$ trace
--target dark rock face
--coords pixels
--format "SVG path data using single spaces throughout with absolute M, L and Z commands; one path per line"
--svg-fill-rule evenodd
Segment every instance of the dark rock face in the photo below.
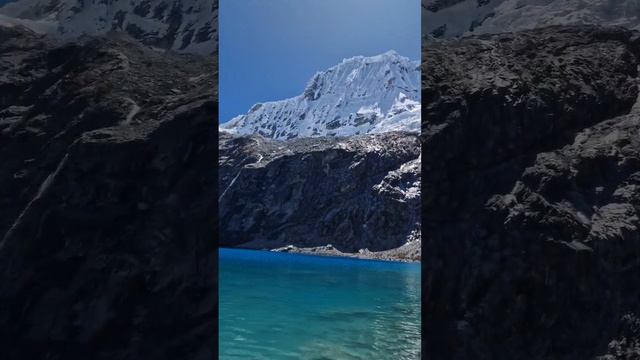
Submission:
M 113 38 L 56 46 L 24 29 L 0 27 L 0 174 L 0 284 L 0 343 L 4 359 L 210 359 L 216 355 L 217 306 L 215 238 L 217 231 L 214 219 L 217 182 L 214 168 L 217 155 L 215 65 L 209 59 L 158 53 L 127 39 Z
M 419 160 L 420 144 L 417 136 L 407 133 L 389 133 L 346 138 L 329 137 L 296 139 L 285 141 L 270 140 L 259 136 L 235 137 L 221 132 L 220 139 L 219 185 L 220 237 L 220 246 L 243 246 L 272 249 L 290 245 L 301 247 L 323 246 L 329 244 L 344 252 L 352 252 L 367 248 L 373 252 L 401 247 L 407 240 L 420 240 L 420 196 L 419 192 L 420 172 Z
M 638 182 L 640 167 L 640 114 L 636 108 L 640 46 L 637 33 L 618 28 L 578 27 L 552 27 L 531 31 L 423 44 L 423 231 L 425 235 L 424 272 L 425 352 L 428 359 L 585 359 L 589 358 L 628 359 L 638 357 L 640 335 L 638 331 L 640 262 Z
M 464 0 L 424 0 L 422 6 L 427 10 L 432 12 L 436 12 L 442 10 L 460 3 L 466 1 Z

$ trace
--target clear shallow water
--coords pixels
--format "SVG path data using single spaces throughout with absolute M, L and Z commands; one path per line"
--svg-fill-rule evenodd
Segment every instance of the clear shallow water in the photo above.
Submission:
M 391 360 L 420 359 L 420 264 L 373 261 L 232 249 L 219 249 L 219 300 L 220 304 L 219 339 L 221 360 L 241 359 L 270 360 L 296 359 L 303 360 L 343 360 L 360 359 Z

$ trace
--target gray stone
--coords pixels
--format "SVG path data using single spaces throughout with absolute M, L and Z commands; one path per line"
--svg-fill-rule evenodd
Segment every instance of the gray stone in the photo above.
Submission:
M 423 196 L 424 270 L 425 358 L 433 359 L 586 359 L 609 355 L 616 359 L 631 359 L 640 338 L 637 332 L 625 330 L 625 315 L 640 312 L 640 255 L 638 185 L 640 166 L 640 115 L 634 106 L 638 97 L 638 70 L 640 50 L 637 33 L 619 28 L 573 26 L 559 27 L 447 41 L 427 41 L 423 46 Z

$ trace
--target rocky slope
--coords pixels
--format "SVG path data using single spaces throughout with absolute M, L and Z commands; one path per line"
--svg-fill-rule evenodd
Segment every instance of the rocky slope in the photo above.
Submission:
M 395 131 L 419 132 L 420 126 L 420 69 L 419 64 L 392 51 L 383 54 L 371 57 L 358 56 L 344 60 L 339 64 L 325 71 L 319 72 L 311 79 L 301 95 L 286 100 L 255 104 L 246 115 L 241 115 L 222 125 L 223 130 L 238 135 L 256 134 L 275 139 L 288 139 L 300 137 L 348 136 Z
M 191 0 L 168 1 L 164 0 L 121 0 L 110 1 L 94 0 L 19 0 L 0 7 L 0 23 L 5 25 L 20 24 L 40 33 L 46 33 L 65 41 L 74 40 L 83 36 L 101 36 L 113 31 L 126 33 L 145 44 L 163 49 L 211 56 L 217 47 L 217 1 Z
M 426 355 L 429 359 L 633 359 L 640 353 L 640 294 L 636 285 L 640 275 L 638 177 L 640 173 L 640 113 L 637 105 L 640 34 L 622 28 L 575 27 L 553 27 L 516 33 L 469 38 L 462 40 L 425 42 L 423 69 L 423 216 L 425 280 L 423 284 L 425 324 L 424 335 Z
M 243 247 L 273 250 L 374 258 L 420 260 L 420 145 L 417 134 L 420 125 L 419 64 L 391 52 L 372 57 L 354 57 L 314 76 L 302 95 L 290 99 L 255 105 L 249 112 L 221 125 L 219 171 L 220 246 Z
M 21 27 L 0 27 L 0 158 L 0 281 L 0 343 L 4 359 L 209 359 L 215 356 L 216 306 L 215 207 L 217 180 L 212 166 L 217 158 L 215 117 L 217 112 L 215 66 L 210 60 L 193 56 L 163 54 L 140 45 L 134 40 L 118 37 L 58 45 Z
M 583 24 L 624 26 L 630 29 L 640 29 L 640 3 L 636 0 L 480 0 L 424 0 L 423 5 L 423 33 L 438 37 L 448 38 L 478 34 L 497 33 L 537 28 L 552 25 L 583 25 Z
M 275 249 L 291 245 L 298 247 L 316 247 L 330 245 L 341 252 L 380 251 L 401 247 L 409 241 L 420 242 L 420 159 L 420 145 L 417 135 L 408 133 L 387 133 L 345 138 L 330 137 L 293 139 L 288 141 L 271 140 L 258 135 L 237 137 L 221 132 L 220 136 L 219 185 L 220 246 L 240 246 L 265 249 Z M 397 257 L 419 258 L 414 251 Z

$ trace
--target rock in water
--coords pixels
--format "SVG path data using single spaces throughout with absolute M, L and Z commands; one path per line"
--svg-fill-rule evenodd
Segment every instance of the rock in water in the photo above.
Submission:
M 21 27 L 0 27 L 0 158 L 0 281 L 0 345 L 3 359 L 211 359 L 216 352 L 213 336 L 217 329 L 217 310 L 215 238 L 218 230 L 215 215 L 217 181 L 214 169 L 217 157 L 215 118 L 217 114 L 215 65 L 210 58 L 160 53 L 123 37 L 95 39 L 60 46 Z

